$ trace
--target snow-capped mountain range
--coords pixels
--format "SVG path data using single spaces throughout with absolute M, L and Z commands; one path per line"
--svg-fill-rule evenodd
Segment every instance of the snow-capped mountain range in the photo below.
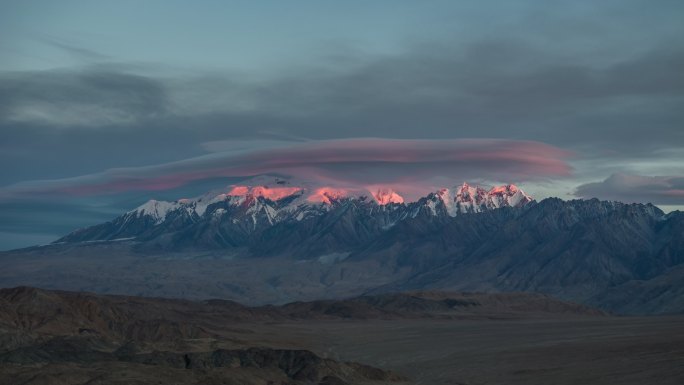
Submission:
M 48 256 L 49 264 L 61 259 L 58 276 L 52 269 L 35 270 L 40 284 L 70 283 L 78 290 L 97 288 L 118 292 L 150 290 L 149 294 L 206 297 L 208 293 L 264 303 L 398 291 L 432 290 L 501 291 L 535 291 L 627 312 L 682 312 L 684 287 L 684 212 L 666 214 L 652 204 L 632 204 L 610 201 L 545 199 L 537 203 L 516 186 L 508 185 L 485 189 L 465 184 L 450 189 L 440 189 L 409 203 L 396 191 L 375 188 L 371 191 L 315 186 L 278 180 L 260 182 L 237 185 L 193 199 L 181 199 L 173 202 L 151 201 L 111 221 L 73 232 L 51 245 L 19 252 L 17 262 L 26 267 L 24 253 Z M 72 266 L 76 256 L 97 270 L 86 270 Z M 107 277 L 95 282 L 90 271 Z
M 253 235 L 278 224 L 301 222 L 335 213 L 341 214 L 350 209 L 356 213 L 355 221 L 371 221 L 373 226 L 388 228 L 402 220 L 423 215 L 430 217 L 454 217 L 461 214 L 474 213 L 505 207 L 522 207 L 534 200 L 515 185 L 498 186 L 486 189 L 464 183 L 460 186 L 442 189 L 412 202 L 406 202 L 398 192 L 384 188 L 369 191 L 364 189 L 314 186 L 304 182 L 294 182 L 277 178 L 261 177 L 244 184 L 230 186 L 221 192 L 214 192 L 192 199 L 180 199 L 172 202 L 151 200 L 108 223 L 77 230 L 56 242 L 70 242 L 108 240 L 130 238 L 147 241 L 176 239 L 183 238 L 185 244 L 194 243 L 209 247 L 222 247 L 243 245 Z
M 224 203 L 233 207 L 248 207 L 246 212 L 255 223 L 261 214 L 272 224 L 287 219 L 301 220 L 349 201 L 357 201 L 379 206 L 396 205 L 404 205 L 412 208 L 408 215 L 414 218 L 420 211 L 419 206 L 427 206 L 433 215 L 437 215 L 439 204 L 443 205 L 450 217 L 465 213 L 471 213 L 503 207 L 519 207 L 531 202 L 533 198 L 514 185 L 497 186 L 487 190 L 478 186 L 471 186 L 466 183 L 458 187 L 441 189 L 415 202 L 405 203 L 403 197 L 391 189 L 381 189 L 371 192 L 361 190 L 325 187 L 316 188 L 293 186 L 287 181 L 275 180 L 274 184 L 248 185 L 238 185 L 230 186 L 226 193 L 214 195 L 209 194 L 193 199 L 182 199 L 172 202 L 151 200 L 127 213 L 127 215 L 152 218 L 157 225 L 164 222 L 169 213 L 182 209 L 191 215 L 201 217 L 206 213 L 209 206 L 219 203 Z M 213 216 L 222 215 L 228 212 L 220 209 L 212 212 Z

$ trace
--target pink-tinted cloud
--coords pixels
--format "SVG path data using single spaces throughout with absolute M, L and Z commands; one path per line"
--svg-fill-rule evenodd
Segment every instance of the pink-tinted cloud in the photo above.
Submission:
M 658 205 L 684 205 L 684 176 L 648 176 L 624 174 L 614 174 L 603 181 L 581 185 L 576 190 L 575 195 L 585 198 L 591 198 L 596 197 L 600 199 L 621 201 L 624 202 L 649 202 Z
M 6 187 L 4 193 L 57 193 L 77 195 L 89 195 L 110 194 L 134 190 L 163 190 L 175 188 L 194 181 L 219 177 L 246 177 L 269 173 L 277 173 L 307 180 L 322 186 L 341 187 L 383 186 L 394 190 L 409 198 L 434 188 L 434 179 L 439 178 L 459 183 L 465 180 L 481 180 L 517 182 L 570 176 L 572 169 L 565 160 L 572 155 L 564 150 L 539 142 L 489 139 L 414 140 L 378 139 L 359 139 L 315 141 L 248 151 L 216 153 L 197 158 L 154 166 L 108 170 L 104 172 L 75 178 L 27 183 Z

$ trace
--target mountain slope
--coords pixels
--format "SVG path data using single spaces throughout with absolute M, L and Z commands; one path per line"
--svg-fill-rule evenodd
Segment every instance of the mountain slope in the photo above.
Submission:
M 582 301 L 605 289 L 628 281 L 655 277 L 681 261 L 662 254 L 681 256 L 684 250 L 678 242 L 673 246 L 673 240 L 681 238 L 682 234 L 664 230 L 680 219 L 673 217 L 664 219 L 662 212 L 651 205 L 632 205 L 594 200 L 565 202 L 557 199 L 547 199 L 532 207 L 518 212 L 507 210 L 455 218 L 437 230 L 427 227 L 423 223 L 405 222 L 405 228 L 392 229 L 387 235 L 365 250 L 365 255 L 349 257 L 394 259 L 399 264 L 413 264 L 416 274 L 387 288 L 389 290 L 410 290 L 415 288 L 513 290 L 538 291 Z M 416 266 L 427 258 L 434 259 L 427 268 Z M 662 250 L 669 247 L 667 254 Z
M 173 249 L 191 248 L 216 249 L 263 245 L 265 240 L 280 236 L 311 241 L 315 239 L 318 244 L 309 247 L 324 252 L 345 247 L 349 249 L 376 236 L 401 220 L 422 215 L 434 217 L 453 217 L 460 214 L 486 211 L 502 207 L 521 207 L 534 201 L 514 185 L 495 187 L 488 191 L 465 184 L 459 188 L 440 190 L 416 201 L 407 203 L 394 191 L 383 189 L 370 193 L 360 191 L 322 187 L 299 187 L 278 179 L 269 182 L 261 178 L 262 185 L 232 186 L 227 193 L 210 194 L 194 199 L 183 199 L 173 202 L 150 201 L 110 222 L 78 230 L 55 242 L 66 243 L 132 238 L 144 243 L 146 248 Z M 273 253 L 269 248 L 256 246 L 255 251 Z

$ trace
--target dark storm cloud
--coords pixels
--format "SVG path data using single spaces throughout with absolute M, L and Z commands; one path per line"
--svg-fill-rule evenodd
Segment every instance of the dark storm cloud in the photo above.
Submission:
M 53 127 L 71 129 L 84 127 L 95 128 L 102 126 L 129 126 L 140 125 L 147 120 L 165 115 L 168 104 L 166 90 L 160 81 L 148 77 L 122 72 L 118 72 L 105 68 L 92 67 L 84 70 L 59 70 L 32 72 L 17 72 L 0 74 L 0 119 L 4 125 L 19 124 L 39 124 L 49 128 Z
M 575 195 L 584 198 L 591 198 L 595 197 L 606 200 L 613 200 L 625 202 L 649 202 L 658 205 L 684 205 L 684 176 L 656 176 L 652 177 L 639 175 L 618 174 L 614 174 L 603 181 L 581 185 L 576 190 Z
M 556 55 L 520 41 L 493 40 L 462 46 L 437 45 L 415 45 L 402 54 L 350 57 L 344 66 L 328 65 L 283 72 L 270 78 L 248 80 L 235 75 L 182 76 L 159 78 L 88 68 L 83 71 L 58 71 L 4 75 L 0 92 L 4 121 L 46 126 L 132 128 L 121 135 L 133 135 L 163 127 L 169 137 L 185 136 L 189 130 L 196 142 L 241 137 L 263 137 L 264 131 L 317 139 L 366 136 L 403 138 L 500 137 L 541 140 L 552 144 L 581 145 L 592 143 L 638 152 L 662 145 L 684 144 L 684 135 L 679 128 L 684 120 L 684 111 L 673 107 L 684 103 L 684 81 L 680 69 L 684 67 L 684 47 L 675 44 L 604 64 L 593 64 Z M 636 145 L 635 139 L 647 139 L 649 143 Z
M 507 49 L 500 43 L 469 50 L 463 58 L 447 56 L 430 57 L 428 51 L 422 56 L 406 58 L 405 63 L 382 62 L 322 87 L 331 95 L 311 99 L 330 100 L 328 112 L 332 112 L 341 100 L 357 101 L 354 117 L 363 116 L 390 136 L 395 129 L 405 135 L 420 127 L 429 135 L 439 136 L 456 135 L 471 135 L 536 139 L 559 145 L 600 145 L 635 153 L 664 145 L 684 144 L 684 135 L 680 129 L 684 112 L 673 107 L 684 103 L 684 84 L 679 69 L 684 67 L 683 52 L 651 52 L 642 57 L 603 68 L 557 61 L 538 52 L 528 52 L 523 49 Z
M 125 65 L 97 65 L 79 69 L 21 72 L 7 72 L 0 74 L 0 163 L 15 166 L 0 168 L 0 184 L 4 185 L 24 180 L 65 177 L 94 172 L 115 166 L 128 166 L 169 161 L 182 157 L 196 156 L 202 152 L 200 145 L 187 140 L 187 135 L 170 132 L 162 123 L 169 117 L 169 96 L 163 81 L 147 76 L 130 73 Z
M 242 126 L 231 124 L 234 117 L 250 117 L 274 130 L 312 138 L 368 135 L 382 137 L 501 137 L 539 140 L 559 145 L 581 146 L 589 144 L 618 151 L 645 153 L 664 145 L 684 144 L 684 135 L 679 128 L 684 120 L 684 111 L 674 107 L 684 103 L 684 83 L 679 70 L 684 64 L 684 49 L 680 46 L 661 48 L 606 64 L 591 64 L 553 55 L 520 42 L 503 40 L 473 44 L 467 47 L 417 46 L 401 55 L 351 59 L 348 67 L 315 68 L 253 83 L 217 78 L 209 91 L 196 86 L 194 95 L 205 95 L 203 106 L 209 110 L 206 118 L 223 120 L 226 132 L 240 133 Z M 185 90 L 192 90 L 195 85 L 187 83 Z

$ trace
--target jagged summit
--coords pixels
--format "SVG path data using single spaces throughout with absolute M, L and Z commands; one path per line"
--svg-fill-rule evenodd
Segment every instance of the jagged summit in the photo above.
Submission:
M 177 206 L 172 202 L 161 201 L 153 200 L 149 200 L 149 201 L 140 206 L 132 211 L 139 216 L 148 216 L 154 219 L 155 223 L 159 223 L 163 222 L 168 212 Z
M 299 182 L 295 185 L 292 181 L 277 178 L 269 179 L 261 177 L 247 183 L 231 185 L 222 193 L 209 193 L 195 199 L 182 199 L 172 202 L 151 200 L 129 212 L 138 216 L 150 215 L 158 223 L 164 220 L 167 213 L 176 209 L 183 208 L 200 216 L 204 214 L 208 206 L 220 202 L 228 202 L 233 205 L 264 203 L 276 203 L 287 211 L 295 211 L 300 206 L 332 205 L 348 200 L 358 200 L 368 202 L 374 202 L 379 205 L 398 204 L 410 205 L 421 201 L 408 202 L 397 192 L 389 188 L 379 188 L 372 192 L 357 188 L 346 188 L 325 186 L 315 187 L 305 182 Z M 533 198 L 513 184 L 492 187 L 489 191 L 479 186 L 471 186 L 465 182 L 459 187 L 441 189 L 427 197 L 438 197 L 445 206 L 449 215 L 454 216 L 459 213 L 480 212 L 484 210 L 505 207 L 518 207 L 533 201 Z M 287 201 L 285 205 L 280 203 Z
M 441 189 L 434 195 L 444 204 L 449 215 L 454 216 L 460 213 L 471 213 L 503 207 L 518 207 L 523 206 L 535 200 L 513 184 L 492 187 L 491 189 L 487 190 L 479 186 L 473 187 L 466 183 L 460 186 L 450 189 Z
M 341 188 L 327 187 L 320 187 L 312 190 L 311 194 L 307 196 L 306 201 L 310 203 L 319 203 L 329 205 L 331 205 L 341 201 L 353 195 L 349 190 Z
M 404 198 L 400 195 L 391 189 L 385 188 L 381 188 L 372 194 L 378 204 L 383 205 L 394 203 L 404 203 Z
M 321 220 L 329 214 L 348 216 L 350 221 L 356 226 L 368 221 L 368 226 L 386 229 L 407 218 L 414 218 L 425 213 L 429 216 L 456 216 L 460 214 L 480 212 L 505 207 L 522 207 L 534 200 L 515 185 L 496 186 L 488 190 L 478 186 L 472 187 L 466 183 L 457 187 L 441 189 L 415 201 L 407 202 L 398 192 L 388 188 L 379 187 L 371 191 L 366 188 L 315 185 L 311 183 L 274 177 L 259 177 L 242 183 L 229 186 L 221 191 L 214 191 L 192 199 L 184 198 L 171 202 L 151 200 L 108 223 L 78 230 L 62 238 L 57 242 L 72 242 L 129 238 L 151 240 L 161 237 L 165 239 L 187 237 L 186 242 L 196 242 L 219 246 L 234 246 L 243 244 L 251 237 L 281 223 L 292 223 Z
M 282 187 L 254 186 L 238 185 L 231 188 L 230 191 L 225 194 L 231 196 L 261 197 L 274 201 L 277 201 L 281 199 L 295 195 L 301 195 L 304 191 L 303 187 L 294 187 L 290 186 Z

